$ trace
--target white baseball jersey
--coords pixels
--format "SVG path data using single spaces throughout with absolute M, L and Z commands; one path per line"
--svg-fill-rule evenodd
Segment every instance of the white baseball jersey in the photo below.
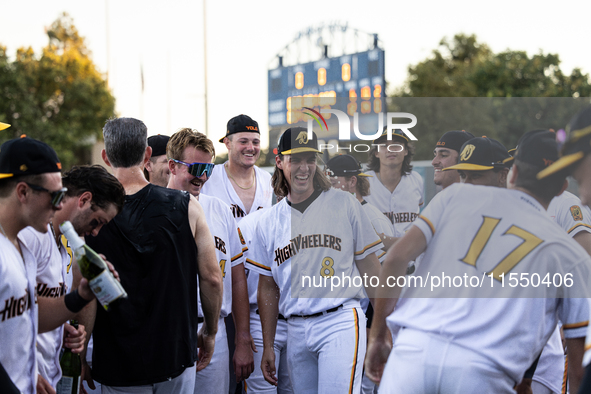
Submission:
M 29 226 L 20 232 L 19 236 L 34 256 L 37 262 L 37 268 L 36 279 L 38 296 L 56 298 L 63 296 L 68 292 L 72 284 L 72 275 L 70 267 L 70 257 L 64 245 L 58 247 L 52 232 L 49 224 L 47 233 L 41 233 Z M 37 336 L 37 352 L 38 372 L 44 378 L 55 388 L 61 376 L 61 371 L 59 359 L 63 336 L 63 326 Z
M 0 234 L 0 361 L 12 381 L 22 393 L 35 393 L 37 376 L 36 354 L 35 349 L 38 327 L 37 323 L 36 274 L 36 262 L 35 258 L 24 244 L 20 242 L 22 256 L 15 247 L 7 238 Z
M 370 184 L 370 195 L 364 197 L 369 203 L 373 205 L 389 218 L 393 225 L 395 230 L 395 237 L 401 237 L 408 230 L 420 212 L 420 208 L 423 204 L 424 194 L 424 188 L 422 178 L 418 172 L 413 171 L 408 175 L 403 175 L 399 183 L 393 192 L 390 192 L 380 181 L 374 171 L 368 171 L 367 174 L 372 176 L 367 178 Z
M 215 166 L 212 175 L 203 186 L 201 193 L 217 197 L 230 206 L 234 217 L 238 223 L 245 216 L 259 209 L 272 207 L 272 203 L 273 189 L 271 185 L 271 175 L 266 171 L 254 166 L 256 181 L 256 189 L 254 201 L 249 212 L 247 212 L 246 208 L 237 194 L 226 172 L 225 165 L 221 164 Z
M 548 208 L 548 213 L 557 224 L 561 227 L 572 237 L 583 231 L 591 232 L 591 212 L 588 207 L 582 205 L 579 198 L 569 192 L 565 191 L 559 196 L 553 198 Z M 543 384 L 555 392 L 562 392 L 563 384 L 565 381 L 565 356 L 558 326 L 543 350 L 536 369 L 533 379 Z M 580 331 L 578 326 L 567 326 L 563 326 L 565 338 L 573 338 L 573 330 L 578 333 L 577 336 L 581 336 Z M 577 302 L 587 303 L 586 299 L 573 299 L 572 302 Z
M 232 312 L 232 268 L 240 264 L 244 263 L 244 253 L 247 249 L 242 243 L 240 239 L 239 231 L 229 206 L 218 198 L 200 194 L 199 201 L 204 211 L 209 229 L 214 239 L 216 258 L 222 271 L 223 281 L 223 298 L 220 317 L 226 317 Z M 198 306 L 199 316 L 203 317 L 202 304 L 198 295 Z
M 428 275 L 467 276 L 483 277 L 490 272 L 512 274 L 549 272 L 561 275 L 571 274 L 576 284 L 569 288 L 565 286 L 539 288 L 550 297 L 561 294 L 566 298 L 520 298 L 534 293 L 523 287 L 501 286 L 500 281 L 491 288 L 489 276 L 482 287 L 463 286 L 450 289 L 451 285 L 435 288 L 406 287 L 403 291 L 404 302 L 386 319 L 392 332 L 396 332 L 399 327 L 406 327 L 451 338 L 459 346 L 468 348 L 490 360 L 515 382 L 519 382 L 554 330 L 559 319 L 566 325 L 583 327 L 573 330 L 573 335 L 582 336 L 589 317 L 589 307 L 565 297 L 588 296 L 587 281 L 591 260 L 585 251 L 551 220 L 537 201 L 521 191 L 465 184 L 453 184 L 434 197 L 415 224 L 423 232 L 428 244 L 416 275 L 424 278 Z M 419 294 L 430 294 L 431 299 L 411 298 Z
M 391 222 L 376 207 L 364 200 L 361 204 L 364 210 L 371 222 L 377 234 L 383 233 L 384 235 L 394 237 L 394 228 Z M 376 253 L 376 254 L 381 264 L 385 257 L 386 251 L 382 249 Z
M 255 237 L 256 227 L 262 214 L 268 210 L 266 209 L 262 209 L 251 213 L 241 220 L 239 227 L 246 243 L 246 247 L 249 249 L 245 254 L 247 264 L 250 256 L 254 253 L 254 249 L 257 249 L 261 247 Z M 249 303 L 251 307 L 257 307 L 257 295 L 259 274 L 255 272 L 251 272 L 248 268 L 248 263 L 246 269 Z
M 285 317 L 296 315 L 309 315 L 325 311 L 342 305 L 354 307 L 359 305 L 358 299 L 363 297 L 363 287 L 342 285 L 331 291 L 331 276 L 354 278 L 360 274 L 354 260 L 359 260 L 381 249 L 383 245 L 358 201 L 349 193 L 339 190 L 331 189 L 320 194 L 303 212 L 292 208 L 286 198 L 262 214 L 255 235 L 261 247 L 254 248 L 252 256 L 247 263 L 250 269 L 260 274 L 273 277 L 280 290 L 279 311 Z

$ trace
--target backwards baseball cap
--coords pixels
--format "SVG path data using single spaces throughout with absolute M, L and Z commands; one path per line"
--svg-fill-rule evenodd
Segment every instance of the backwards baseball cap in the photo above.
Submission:
M 26 137 L 6 141 L 0 148 L 0 179 L 28 175 L 34 175 L 61 171 L 61 165 L 56 153 L 50 146 L 43 142 Z
M 564 143 L 560 151 L 561 158 L 553 164 L 543 170 L 537 175 L 538 180 L 562 170 L 570 172 L 575 169 L 575 164 L 584 158 L 587 154 L 591 153 L 591 106 L 588 106 L 573 117 L 566 129 L 566 134 L 564 137 Z M 560 144 L 561 138 L 560 131 L 555 134 Z
M 397 137 L 399 137 L 403 139 L 407 142 L 409 142 L 409 139 L 404 133 L 401 129 L 395 129 L 393 130 L 392 131 L 392 138 Z M 382 134 L 372 142 L 376 143 L 383 138 L 387 137 L 388 135 L 387 126 L 384 126 Z
M 505 167 L 503 161 L 510 156 L 504 146 L 496 140 L 485 137 L 477 137 L 470 140 L 463 144 L 460 155 L 460 162 L 453 166 L 442 169 L 445 170 L 459 170 L 482 171 Z
M 0 131 L 6 129 L 12 125 L 0 122 Z
M 464 143 L 473 138 L 476 138 L 471 133 L 464 131 L 459 131 L 455 130 L 446 132 L 439 140 L 436 144 L 436 147 L 443 148 L 448 148 L 456 151 L 459 153 Z
M 152 157 L 160 156 L 166 154 L 166 147 L 170 137 L 168 136 L 158 134 L 148 138 L 148 144 L 152 149 Z
M 258 123 L 248 116 L 241 114 L 229 120 L 227 124 L 227 128 L 226 135 L 218 141 L 222 143 L 225 138 L 232 134 L 243 132 L 255 132 L 260 134 Z
M 558 151 L 555 133 L 550 130 L 533 130 L 524 134 L 519 140 L 516 147 L 507 151 L 511 156 L 502 162 L 508 167 L 512 166 L 515 159 L 519 160 L 526 163 L 531 164 L 541 169 L 548 167 L 558 159 Z
M 326 167 L 327 172 L 329 172 L 331 176 L 343 176 L 347 177 L 354 176 L 358 176 L 371 177 L 363 172 L 360 164 L 356 158 L 350 155 L 339 155 L 334 157 L 327 162 Z
M 318 142 L 316 134 L 312 131 L 312 139 L 308 139 L 308 132 L 306 128 L 300 127 L 293 127 L 286 130 L 281 136 L 279 140 L 277 149 L 273 151 L 276 154 L 289 155 L 298 153 L 309 152 L 322 153 L 318 149 Z

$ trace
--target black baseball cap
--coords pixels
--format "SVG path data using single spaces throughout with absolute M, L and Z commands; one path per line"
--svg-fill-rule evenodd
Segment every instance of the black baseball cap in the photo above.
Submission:
M 318 149 L 318 141 L 316 133 L 312 132 L 312 139 L 308 139 L 308 132 L 306 128 L 300 127 L 293 127 L 286 130 L 281 136 L 279 140 L 277 149 L 273 151 L 276 154 L 289 155 L 298 153 L 309 152 L 322 153 Z
M 333 176 L 361 176 L 370 177 L 370 175 L 364 174 L 360 164 L 354 156 L 344 154 L 346 155 L 339 155 L 332 158 L 328 161 L 326 165 L 327 169 L 331 174 Z
M 400 129 L 396 129 L 392 130 L 392 138 L 397 137 L 399 137 L 407 142 L 411 141 L 409 139 L 404 132 Z M 382 134 L 377 138 L 373 141 L 373 143 L 377 143 L 380 139 L 387 138 L 388 135 L 387 126 L 384 126 Z
M 229 135 L 241 132 L 255 132 L 260 134 L 258 123 L 248 116 L 243 114 L 241 114 L 229 120 L 227 124 L 227 130 L 226 135 L 219 140 L 219 142 L 223 142 L 224 138 L 228 137 Z
M 439 140 L 436 144 L 436 147 L 443 148 L 448 148 L 456 151 L 459 153 L 464 143 L 475 137 L 470 133 L 462 130 L 462 131 L 453 130 L 445 133 Z
M 556 141 L 556 136 L 554 132 L 547 130 L 533 130 L 524 134 L 519 141 L 514 156 L 516 160 L 533 165 L 541 169 L 546 168 L 558 160 L 558 147 Z
M 588 106 L 573 117 L 569 123 L 565 131 L 565 135 L 561 138 L 560 131 L 555 134 L 560 144 L 562 138 L 564 138 L 564 142 L 560 151 L 560 159 L 537 174 L 538 180 L 560 171 L 564 170 L 570 173 L 574 170 L 576 163 L 583 159 L 586 155 L 591 153 L 591 106 Z
M 61 164 L 55 151 L 50 146 L 43 142 L 23 136 L 22 138 L 14 139 L 5 142 L 0 148 L 0 179 L 28 175 L 33 175 L 56 172 L 61 172 Z
M 510 156 L 506 148 L 499 141 L 485 137 L 478 137 L 469 140 L 462 145 L 460 156 L 460 162 L 453 166 L 442 169 L 445 170 L 459 170 L 482 171 L 505 167 L 503 161 Z
M 166 154 L 166 147 L 170 137 L 168 136 L 158 134 L 148 138 L 148 144 L 152 149 L 152 157 L 160 156 Z

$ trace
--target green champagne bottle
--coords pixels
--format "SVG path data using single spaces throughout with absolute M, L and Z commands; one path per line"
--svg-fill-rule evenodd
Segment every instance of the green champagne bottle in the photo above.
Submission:
M 72 353 L 71 349 L 64 347 L 64 351 L 61 357 L 60 364 L 62 371 L 62 376 L 56 387 L 56 394 L 79 394 L 80 390 L 81 362 L 79 354 Z M 71 320 L 70 324 L 77 329 L 79 323 L 75 320 Z
M 78 262 L 81 273 L 89 282 L 89 286 L 102 306 L 108 310 L 127 295 L 120 282 L 115 279 L 104 260 L 80 238 L 69 221 L 66 221 L 60 225 L 60 229 L 67 239 L 70 246 Z

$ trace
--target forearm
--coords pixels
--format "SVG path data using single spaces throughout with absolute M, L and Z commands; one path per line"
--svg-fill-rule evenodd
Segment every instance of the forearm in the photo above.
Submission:
M 264 348 L 272 348 L 274 345 L 278 314 L 278 303 L 280 295 L 280 292 L 272 276 L 259 275 L 259 281 L 257 301 L 259 307 L 263 336 L 263 342 Z
M 573 393 L 577 393 L 585 372 L 582 363 L 584 352 L 585 337 L 581 338 L 567 338 L 566 341 L 567 345 L 568 363 L 569 392 Z
M 200 277 L 200 284 L 199 288 L 204 320 L 208 333 L 214 336 L 217 332 L 218 327 L 217 327 L 220 316 L 223 288 L 221 280 L 221 273 L 218 267 L 218 273 L 220 273 L 220 281 L 211 280 Z
M 232 312 L 236 329 L 236 343 L 241 342 L 246 342 L 250 347 L 250 310 L 248 296 L 247 284 L 245 272 L 243 263 L 232 268 Z
M 43 333 L 51 331 L 59 327 L 66 322 L 74 318 L 75 313 L 67 309 L 64 300 L 64 296 L 58 298 L 42 297 L 38 297 L 38 332 Z
M 396 242 L 401 238 L 396 237 L 388 236 L 382 233 L 380 234 L 379 235 L 381 240 L 384 245 L 384 250 L 388 250 L 393 246 L 397 243 Z

